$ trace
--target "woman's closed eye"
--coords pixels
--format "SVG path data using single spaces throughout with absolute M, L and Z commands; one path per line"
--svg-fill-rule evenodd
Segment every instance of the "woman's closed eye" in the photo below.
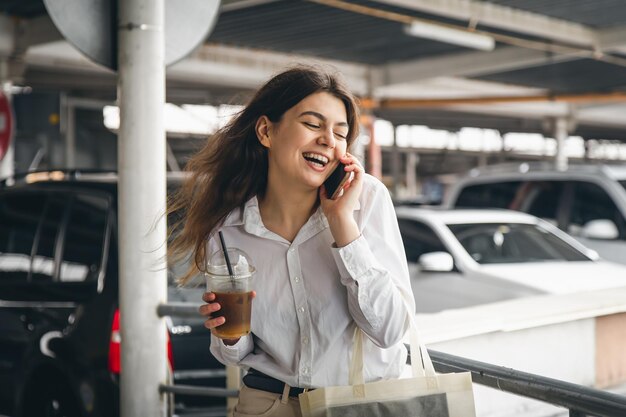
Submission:
M 345 134 L 342 132 L 334 132 L 334 135 L 343 140 L 346 140 L 347 138 L 347 134 Z
M 317 130 L 323 127 L 319 124 L 312 122 L 303 121 L 302 123 L 306 126 L 311 129 Z M 342 140 L 346 140 L 347 138 L 347 133 L 335 131 L 332 133 L 338 138 Z

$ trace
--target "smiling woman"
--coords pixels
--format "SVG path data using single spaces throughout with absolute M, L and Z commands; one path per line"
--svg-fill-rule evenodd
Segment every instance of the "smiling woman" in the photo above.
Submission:
M 349 359 L 356 328 L 367 335 L 364 348 L 367 381 L 399 377 L 408 356 L 402 341 L 410 316 L 415 310 L 402 243 L 390 196 L 383 183 L 364 173 L 361 163 L 348 152 L 358 133 L 358 115 L 355 101 L 336 74 L 316 68 L 297 67 L 276 75 L 259 90 L 251 101 L 230 123 L 217 133 L 187 165 L 192 174 L 169 208 L 182 219 L 171 228 L 174 238 L 170 250 L 173 260 L 191 256 L 194 260 L 189 271 L 179 280 L 184 283 L 192 275 L 205 271 L 207 255 L 221 257 L 221 248 L 214 236 L 218 231 L 229 246 L 245 251 L 256 268 L 250 333 L 238 338 L 218 338 L 215 330 L 226 322 L 215 293 L 207 292 L 199 312 L 206 317 L 205 326 L 212 331 L 211 351 L 220 362 L 244 367 L 248 370 L 234 415 L 301 416 L 298 396 L 304 389 L 347 384 Z M 347 179 L 336 199 L 330 199 L 324 184 L 337 168 Z
M 286 112 L 278 122 L 273 122 L 266 116 L 262 116 L 257 120 L 256 129 L 260 142 L 268 151 L 268 185 L 277 187 L 275 193 L 289 193 L 311 198 L 318 196 L 310 190 L 317 190 L 347 151 L 347 143 L 346 138 L 349 128 L 347 121 L 346 108 L 342 101 L 333 94 L 326 92 L 318 92 L 308 96 Z

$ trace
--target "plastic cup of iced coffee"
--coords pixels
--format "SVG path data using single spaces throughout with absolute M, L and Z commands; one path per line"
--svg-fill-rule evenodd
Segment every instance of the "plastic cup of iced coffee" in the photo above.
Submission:
M 206 275 L 207 290 L 215 294 L 215 302 L 220 304 L 221 308 L 213 314 L 214 319 L 221 316 L 226 320 L 223 324 L 212 329 L 213 334 L 219 338 L 226 339 L 234 339 L 239 338 L 250 333 L 252 297 L 252 278 L 255 270 L 247 254 L 239 249 L 227 248 L 228 254 L 227 258 L 221 249 L 214 252 L 208 259 Z M 226 257 L 230 262 L 231 268 L 228 268 Z

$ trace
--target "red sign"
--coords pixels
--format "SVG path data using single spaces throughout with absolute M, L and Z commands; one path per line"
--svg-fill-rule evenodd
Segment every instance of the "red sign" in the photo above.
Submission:
M 0 160 L 2 160 L 5 155 L 7 151 L 9 146 L 12 133 L 13 121 L 12 113 L 10 104 L 6 96 L 0 91 Z

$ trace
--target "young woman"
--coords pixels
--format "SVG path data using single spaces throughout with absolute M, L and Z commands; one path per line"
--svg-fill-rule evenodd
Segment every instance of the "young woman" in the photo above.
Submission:
M 245 250 L 256 266 L 251 334 L 237 339 L 225 340 L 212 336 L 211 351 L 221 363 L 241 366 L 248 370 L 234 415 L 300 416 L 297 395 L 307 388 L 348 384 L 348 369 L 354 331 L 357 325 L 366 335 L 364 347 L 366 381 L 400 377 L 407 355 L 402 339 L 415 309 L 404 251 L 393 206 L 387 190 L 382 183 L 365 173 L 360 163 L 348 150 L 358 134 L 358 111 L 353 97 L 335 75 L 315 68 L 297 67 L 276 75 L 261 88 L 246 107 L 225 127 L 217 133 L 186 166 L 192 175 L 170 210 L 182 213 L 182 220 L 174 229 L 176 237 L 169 250 L 175 261 L 192 253 L 194 261 L 183 282 L 204 269 L 206 257 L 220 247 L 215 232 L 222 231 L 228 246 Z M 323 185 L 340 160 L 352 175 L 339 198 L 330 200 Z M 200 313 L 207 317 L 206 328 L 213 329 L 224 323 L 213 293 L 205 293 Z

